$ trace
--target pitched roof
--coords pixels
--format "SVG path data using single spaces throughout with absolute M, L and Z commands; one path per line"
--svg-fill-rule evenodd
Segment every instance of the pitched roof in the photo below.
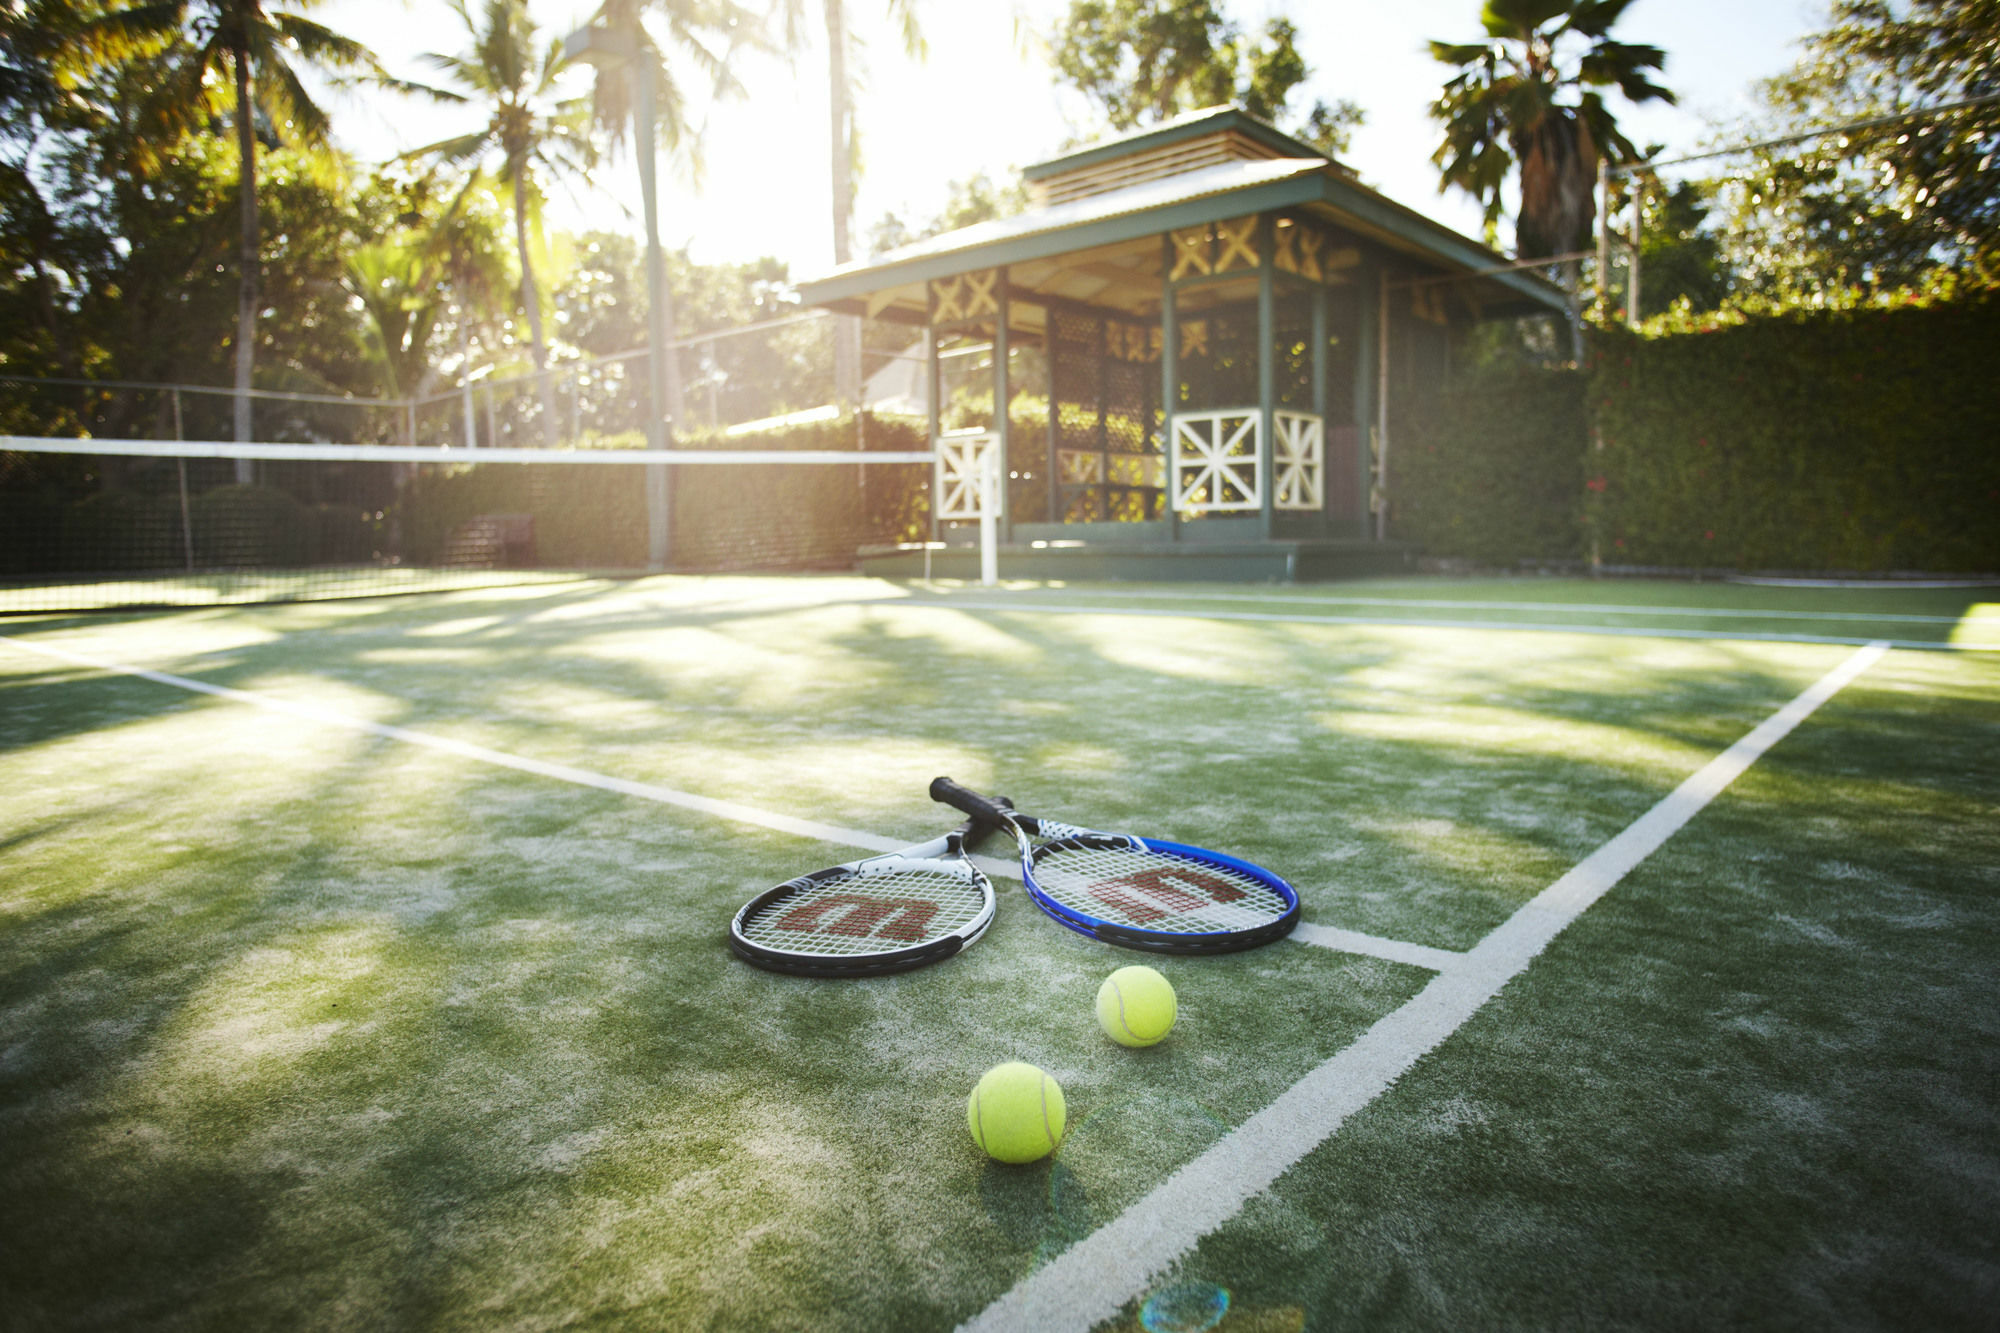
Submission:
M 1504 271 L 1508 258 L 1361 184 L 1350 170 L 1232 107 L 1204 111 L 1029 167 L 1024 175 L 1043 186 L 1044 201 L 1021 213 L 934 236 L 869 259 L 843 265 L 799 284 L 805 302 L 858 312 L 922 319 L 924 282 L 972 271 L 1053 259 L 1082 251 L 1134 242 L 1171 230 L 1283 208 L 1296 209 L 1404 256 L 1418 268 L 1442 274 L 1480 275 L 1481 298 L 1488 305 L 1563 310 L 1567 300 L 1559 287 L 1530 272 Z M 1047 186 L 1094 173 L 1097 179 L 1075 186 L 1069 198 Z M 1190 159 L 1189 153 L 1226 136 L 1235 146 Z

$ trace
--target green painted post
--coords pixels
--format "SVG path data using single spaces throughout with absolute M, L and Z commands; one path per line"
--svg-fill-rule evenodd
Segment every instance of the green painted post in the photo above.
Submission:
M 1322 440 L 1322 454 L 1321 475 L 1322 501 L 1317 519 L 1319 526 L 1324 529 L 1327 517 L 1325 503 L 1327 477 L 1326 448 L 1329 438 L 1327 368 L 1328 316 L 1328 293 L 1323 283 L 1312 287 L 1309 303 L 1311 350 L 1310 364 L 1312 411 L 1319 418 Z
M 1261 418 L 1259 447 L 1260 511 L 1263 538 L 1268 541 L 1273 538 L 1276 470 L 1275 465 L 1276 332 L 1275 319 L 1274 215 L 1267 213 L 1260 216 L 1257 229 L 1259 256 L 1257 311 L 1259 348 L 1258 371 L 1259 412 Z
M 1047 496 L 1045 508 L 1047 522 L 1053 524 L 1063 522 L 1060 463 L 1060 431 L 1057 354 L 1059 336 L 1058 315 L 1052 307 L 1045 305 L 1044 342 L 1048 395 L 1047 441 L 1045 471 Z
M 1354 424 L 1357 429 L 1357 498 L 1354 516 L 1359 536 L 1369 536 L 1369 498 L 1372 475 L 1369 444 L 1371 428 L 1375 418 L 1375 400 L 1379 346 L 1376 323 L 1377 293 L 1384 276 L 1380 268 L 1370 262 L 1356 272 L 1356 349 L 1354 393 Z
M 1010 303 L 1007 288 L 1007 269 L 996 269 L 997 308 L 994 347 L 994 409 L 999 467 L 998 523 L 1000 527 L 1000 540 L 1011 540 L 1011 506 L 1009 492 L 1009 376 L 1008 372 Z
M 941 367 L 938 352 L 938 334 L 935 322 L 935 297 L 926 281 L 926 367 L 929 435 L 928 448 L 935 453 L 941 443 Z M 941 526 L 938 510 L 942 498 L 937 482 L 939 466 L 934 460 L 932 470 L 929 541 L 939 541 Z
M 1174 257 L 1174 249 L 1170 231 L 1161 234 L 1162 254 L 1162 354 L 1161 442 L 1164 492 L 1164 505 L 1168 539 L 1176 542 L 1180 536 L 1176 502 L 1173 464 L 1174 450 L 1174 412 L 1178 402 L 1178 325 L 1174 286 L 1171 279 Z

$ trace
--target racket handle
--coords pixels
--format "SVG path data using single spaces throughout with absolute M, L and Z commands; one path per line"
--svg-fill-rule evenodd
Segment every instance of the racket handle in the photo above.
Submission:
M 1008 807 L 960 785 L 948 777 L 941 776 L 933 780 L 929 790 L 933 800 L 953 807 L 994 828 L 1003 828 L 1013 821 Z

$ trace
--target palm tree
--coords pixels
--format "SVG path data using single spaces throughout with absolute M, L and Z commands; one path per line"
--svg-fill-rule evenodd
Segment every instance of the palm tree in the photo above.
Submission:
M 474 40 L 466 55 L 426 54 L 425 59 L 472 94 L 431 89 L 433 96 L 462 104 L 478 98 L 490 107 L 487 123 L 481 129 L 410 151 L 404 158 L 429 158 L 451 167 L 469 167 L 498 154 L 497 179 L 511 205 L 520 273 L 520 300 L 529 325 L 546 435 L 555 443 L 556 415 L 547 374 L 548 350 L 530 240 L 530 220 L 538 217 L 543 197 L 536 173 L 586 172 L 595 160 L 588 134 L 589 108 L 583 100 L 554 101 L 554 83 L 562 64 L 561 41 L 553 40 L 537 48 L 537 32 L 524 0 L 487 0 L 476 18 L 464 0 L 447 0 Z
M 689 120 L 687 89 L 680 70 L 684 64 L 708 81 L 713 98 L 743 95 L 744 89 L 729 64 L 741 46 L 765 46 L 757 16 L 730 0 L 602 0 L 591 27 L 604 30 L 632 56 L 619 64 L 597 65 L 593 93 L 594 120 L 619 144 L 628 126 L 635 128 L 635 153 L 656 136 L 662 148 L 681 151 L 693 171 L 700 172 L 699 131 Z M 675 323 L 655 226 L 649 220 L 647 242 L 648 290 L 656 294 L 660 309 L 650 323 L 670 343 Z M 664 372 L 663 403 L 655 406 L 677 427 L 683 415 L 677 360 L 668 346 L 658 348 Z M 644 135 L 637 132 L 641 84 L 648 84 L 654 115 Z M 642 162 L 642 172 L 651 173 L 654 164 Z
M 329 70 L 365 70 L 389 83 L 369 48 L 293 12 L 271 10 L 260 0 L 157 0 L 113 11 L 86 25 L 81 37 L 99 59 L 154 58 L 161 74 L 139 111 L 142 134 L 136 146 L 135 166 L 144 172 L 186 135 L 206 130 L 213 120 L 232 117 L 239 155 L 240 240 L 238 322 L 235 351 L 235 439 L 251 439 L 251 386 L 258 307 L 259 253 L 256 158 L 260 133 L 274 141 L 324 147 L 330 120 L 302 83 L 294 60 Z M 318 0 L 292 0 L 298 8 L 310 8 Z
M 1617 42 L 1607 34 L 1633 0 L 1487 0 L 1481 16 L 1487 39 L 1473 43 L 1431 42 L 1433 57 L 1462 71 L 1446 83 L 1430 114 L 1445 126 L 1445 138 L 1433 158 L 1441 170 L 1440 191 L 1456 185 L 1484 203 L 1489 230 L 1502 213 L 1502 185 L 1517 166 L 1520 174 L 1520 207 L 1516 222 L 1516 252 L 1520 258 L 1554 258 L 1581 250 L 1596 216 L 1593 189 L 1598 159 L 1629 163 L 1643 156 L 1619 129 L 1598 88 L 1614 87 L 1630 102 L 1675 101 L 1672 92 L 1651 82 L 1647 72 L 1662 69 L 1666 55 L 1657 47 Z
M 846 19 L 845 0 L 822 0 L 829 53 L 830 155 L 834 264 L 845 264 L 853 258 L 851 242 L 855 179 L 860 159 L 860 141 L 853 114 L 853 101 L 859 80 L 849 62 L 850 39 Z M 856 316 L 835 317 L 835 366 L 836 398 L 843 403 L 858 403 L 861 385 L 861 320 Z M 886 0 L 887 15 L 898 25 L 906 54 L 921 60 L 928 50 L 916 18 L 915 0 Z M 781 0 L 787 47 L 796 51 L 802 44 L 807 0 Z

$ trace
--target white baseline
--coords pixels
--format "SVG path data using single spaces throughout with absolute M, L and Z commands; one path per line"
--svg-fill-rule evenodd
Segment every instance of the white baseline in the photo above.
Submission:
M 1146 1291 L 1209 1234 L 1219 1228 L 1452 1034 L 1526 968 L 1551 940 L 1688 822 L 1769 749 L 1887 652 L 1887 642 L 1875 641 L 1857 651 L 1665 796 L 1649 811 L 1530 901 L 1400 1008 L 1385 1016 L 1346 1049 L 1299 1080 L 1273 1102 L 1100 1229 L 1050 1261 L 961 1327 L 965 1330 L 1022 1330 L 1083 1332 L 1117 1315 L 1128 1300 Z

